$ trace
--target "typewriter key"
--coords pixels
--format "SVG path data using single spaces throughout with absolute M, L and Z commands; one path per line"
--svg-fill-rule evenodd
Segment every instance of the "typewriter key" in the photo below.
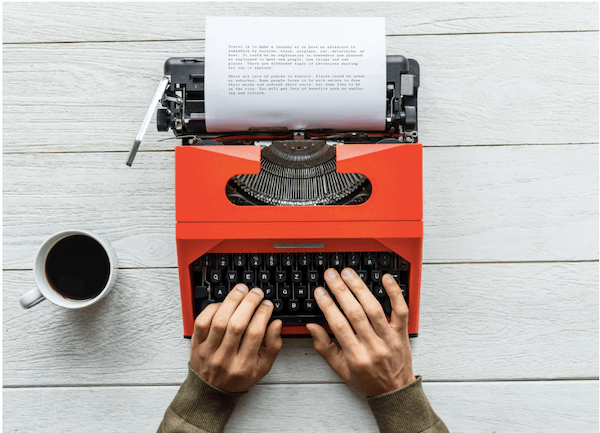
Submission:
M 355 267 L 359 265 L 360 263 L 360 258 L 359 254 L 353 253 L 352 254 L 348 254 L 347 261 L 347 265 L 351 267 Z
M 273 299 L 272 301 L 274 306 L 274 310 L 275 312 L 279 312 L 283 310 L 283 301 L 280 299 Z
M 390 266 L 391 264 L 391 254 L 389 253 L 380 253 L 379 256 L 379 262 L 380 266 L 386 268 Z
M 262 255 L 258 254 L 254 254 L 250 255 L 250 262 L 253 267 L 260 267 L 262 264 Z
M 227 267 L 229 264 L 229 259 L 228 255 L 224 254 L 220 254 L 217 259 L 217 262 L 220 267 Z
M 246 258 L 244 254 L 238 254 L 234 255 L 234 262 L 235 266 L 240 267 L 241 267 L 245 266 L 246 260 Z
M 234 284 L 238 282 L 238 272 L 236 271 L 227 271 L 227 273 L 226 277 L 228 282 Z
M 376 261 L 374 254 L 370 253 L 366 253 L 363 258 L 363 262 L 365 266 L 374 266 L 375 264 L 375 259 Z
M 279 288 L 279 295 L 281 299 L 287 299 L 291 297 L 291 288 L 288 286 L 283 286 Z
M 268 283 L 270 279 L 270 273 L 267 271 L 259 271 L 259 281 L 262 283 Z
M 291 278 L 293 283 L 298 283 L 302 282 L 302 272 L 298 271 L 292 271 L 291 274 Z
M 360 270 L 356 271 L 358 275 L 363 281 L 365 284 L 367 281 L 367 271 L 365 270 Z
M 305 311 L 310 312 L 314 311 L 316 306 L 316 302 L 312 299 L 308 299 L 304 300 L 304 306 L 303 306 Z
M 214 283 L 216 283 L 221 282 L 222 276 L 221 272 L 219 271 L 211 271 L 210 274 L 210 281 Z
M 293 254 L 284 254 L 282 260 L 284 266 L 289 267 L 293 266 L 295 262 L 295 255 Z
M 267 263 L 269 267 L 274 267 L 276 266 L 278 262 L 277 255 L 275 254 L 269 254 L 267 257 Z
M 310 263 L 310 254 L 303 253 L 299 255 L 299 257 L 298 261 L 300 266 L 308 266 Z
M 382 271 L 380 270 L 372 270 L 371 273 L 371 277 L 372 281 L 376 282 L 380 282 L 382 277 Z
M 209 297 L 208 296 L 208 288 L 205 286 L 196 286 L 195 289 L 195 296 L 197 299 L 201 299 Z
M 247 285 L 253 285 L 254 281 L 254 272 L 252 271 L 244 271 L 243 274 L 243 282 Z
M 324 254 L 317 254 L 315 258 L 315 262 L 316 266 L 323 267 L 326 265 L 326 255 Z
M 273 286 L 265 286 L 263 287 L 264 297 L 267 299 L 271 299 L 274 297 L 275 293 Z

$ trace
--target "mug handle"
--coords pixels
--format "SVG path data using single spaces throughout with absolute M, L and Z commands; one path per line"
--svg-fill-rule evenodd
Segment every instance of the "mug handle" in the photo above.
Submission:
M 37 287 L 22 295 L 19 301 L 21 308 L 28 309 L 36 305 L 44 300 L 45 298 Z

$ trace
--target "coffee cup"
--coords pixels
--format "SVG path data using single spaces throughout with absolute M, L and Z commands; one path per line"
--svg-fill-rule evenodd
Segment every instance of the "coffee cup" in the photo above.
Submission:
M 34 277 L 37 286 L 21 296 L 19 301 L 21 306 L 26 309 L 33 307 L 45 299 L 65 308 L 76 309 L 87 307 L 97 302 L 108 294 L 116 282 L 118 261 L 115 251 L 108 242 L 89 232 L 81 230 L 68 230 L 53 235 L 42 244 L 36 256 L 33 267 Z

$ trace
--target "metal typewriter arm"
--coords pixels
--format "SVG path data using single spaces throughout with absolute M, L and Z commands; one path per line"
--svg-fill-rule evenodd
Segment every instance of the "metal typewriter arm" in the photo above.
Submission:
M 166 89 L 170 82 L 170 78 L 164 75 L 159 83 L 157 88 L 141 126 L 134 141 L 133 145 L 128 156 L 127 165 L 131 166 L 141 142 L 149 124 L 153 114 L 156 108 Z

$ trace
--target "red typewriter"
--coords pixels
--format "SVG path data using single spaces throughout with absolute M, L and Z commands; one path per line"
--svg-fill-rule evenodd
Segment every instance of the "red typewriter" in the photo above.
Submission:
M 386 127 L 381 131 L 303 130 L 293 131 L 277 129 L 241 131 L 237 133 L 217 134 L 206 131 L 204 100 L 204 58 L 170 58 L 165 64 L 165 71 L 127 161 L 130 166 L 157 105 L 157 126 L 160 131 L 172 130 L 183 143 L 175 148 L 175 187 L 176 237 L 184 335 L 191 338 L 195 318 L 207 304 L 221 301 L 238 282 L 260 288 L 275 305 L 273 317 L 283 320 L 282 335 L 308 335 L 305 323 L 326 323 L 313 297 L 314 288 L 324 285 L 323 274 L 327 268 L 353 267 L 379 301 L 388 316 L 391 312 L 390 302 L 381 283 L 382 276 L 388 272 L 397 280 L 404 293 L 410 311 L 408 329 L 411 337 L 418 335 L 423 230 L 422 213 L 422 145 L 417 142 L 417 92 L 419 84 L 419 64 L 402 56 L 387 56 Z

